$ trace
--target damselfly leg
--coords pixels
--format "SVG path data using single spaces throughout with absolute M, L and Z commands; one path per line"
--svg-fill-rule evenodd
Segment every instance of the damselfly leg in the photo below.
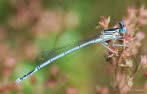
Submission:
M 104 47 L 108 49 L 112 52 L 116 54 L 117 52 L 108 47 L 107 43 L 108 45 L 108 43 L 101 41 L 100 42 Z
M 123 40 L 121 39 L 113 39 L 112 41 L 112 45 L 115 46 L 124 46 L 124 44 L 115 44 L 116 40 Z

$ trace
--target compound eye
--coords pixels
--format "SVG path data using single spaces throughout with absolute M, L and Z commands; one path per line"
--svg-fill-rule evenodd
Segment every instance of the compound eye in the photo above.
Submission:
M 118 23 L 118 24 L 120 28 L 124 27 L 124 23 L 121 21 L 119 22 Z

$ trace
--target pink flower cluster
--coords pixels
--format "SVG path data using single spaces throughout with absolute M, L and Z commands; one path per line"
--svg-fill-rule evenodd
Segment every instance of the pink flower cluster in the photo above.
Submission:
M 141 62 L 140 62 L 142 66 L 142 67 L 147 68 L 147 55 L 143 55 L 142 57 L 141 55 Z
M 102 17 L 99 22 L 99 26 L 96 28 L 100 28 L 99 27 L 104 29 L 108 29 L 108 28 L 110 21 L 110 17 L 106 18 L 107 17 Z
M 133 81 L 135 73 L 139 71 L 143 66 L 143 68 L 147 68 L 147 59 L 146 55 L 142 55 L 141 58 L 137 58 L 141 60 L 142 61 L 138 62 L 136 57 L 139 57 L 142 45 L 143 45 L 142 42 L 145 37 L 145 33 L 142 29 L 147 23 L 147 8 L 146 10 L 143 6 L 139 9 L 137 9 L 133 7 L 128 7 L 127 10 L 127 16 L 123 18 L 122 22 L 123 21 L 127 29 L 127 31 L 125 35 L 124 36 L 123 41 L 117 41 L 120 43 L 124 44 L 125 46 L 121 48 L 122 47 L 118 47 L 112 46 L 110 43 L 109 48 L 111 48 L 113 50 L 118 52 L 118 54 L 116 55 L 112 53 L 109 49 L 105 59 L 113 65 L 115 73 L 115 76 L 114 87 L 117 88 L 120 94 L 125 94 L 130 91 L 132 86 L 133 86 L 134 81 Z M 106 29 L 108 29 L 109 24 L 110 20 L 109 18 L 103 17 L 100 21 L 99 23 L 101 28 Z M 137 66 L 134 71 L 135 64 L 137 61 Z M 118 26 L 116 25 L 113 27 L 115 28 Z M 144 71 L 144 76 L 146 73 L 144 69 Z M 119 70 L 121 67 L 122 71 Z

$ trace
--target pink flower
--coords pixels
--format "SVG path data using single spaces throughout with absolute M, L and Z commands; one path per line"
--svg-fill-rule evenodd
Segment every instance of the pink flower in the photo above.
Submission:
M 145 55 L 143 56 L 141 56 L 141 63 L 143 67 L 147 67 L 147 56 Z
M 138 24 L 136 25 L 141 26 L 143 26 L 141 25 L 147 24 L 147 18 L 141 17 L 139 17 L 138 20 Z
M 72 88 L 67 88 L 66 94 L 79 94 L 77 90 L 78 89 Z
M 144 71 L 144 76 L 147 77 L 147 70 L 145 73 Z
M 1 94 L 10 94 L 10 90 L 8 88 L 4 87 L 3 87 L 1 91 L 0 89 Z
M 112 27 L 114 28 L 118 28 L 118 24 L 117 24 Z
M 139 41 L 143 40 L 145 37 L 145 33 L 141 31 L 142 32 L 137 32 L 136 37 Z
M 138 26 L 140 26 L 146 24 L 147 24 L 147 9 L 146 9 L 143 7 L 141 7 L 139 11 Z
M 52 66 L 51 69 L 51 74 L 55 76 L 59 74 L 59 68 L 56 66 Z
M 116 74 L 116 82 L 119 82 L 119 87 L 123 87 L 124 83 L 125 83 L 125 79 L 126 75 L 123 73 L 120 72 Z
M 124 39 L 127 43 L 128 42 L 131 40 L 132 40 L 132 38 L 130 34 L 128 33 L 126 33 L 124 37 Z
M 4 67 L 2 73 L 4 78 L 6 78 L 10 76 L 12 71 L 11 72 L 10 68 L 5 67 L 5 69 Z
M 147 9 L 144 8 L 144 6 L 142 6 L 139 11 L 139 16 L 143 17 L 147 17 Z
M 129 18 L 125 17 L 124 19 L 123 17 L 123 21 L 125 24 L 125 26 L 127 26 L 131 24 L 131 20 Z
M 55 88 L 57 84 L 57 82 L 55 78 L 51 77 L 49 78 L 44 82 L 44 86 L 47 87 L 49 86 L 51 88 Z
M 30 81 L 32 85 L 35 85 L 37 81 L 36 77 L 33 75 L 30 77 Z
M 111 66 L 107 66 L 109 67 L 105 67 L 107 68 L 105 69 L 108 74 L 111 74 L 114 70 L 115 69 Z
M 101 94 L 109 94 L 108 89 L 107 87 L 103 87 L 102 89 L 101 87 Z
M 132 52 L 130 48 L 128 49 L 129 48 L 125 48 L 122 54 L 122 55 L 124 58 L 128 57 L 132 55 Z
M 127 84 L 121 89 L 121 93 L 119 94 L 128 94 L 126 93 L 130 91 L 130 88 Z
M 99 22 L 100 26 L 98 27 L 101 27 L 103 29 L 108 29 L 108 28 L 110 21 L 110 17 L 106 18 L 107 17 L 102 17 L 100 21 Z
M 9 88 L 15 90 L 17 89 L 17 85 L 14 83 L 10 82 L 9 84 Z
M 37 53 L 37 51 L 38 51 L 36 46 L 32 43 L 30 42 L 31 43 L 27 42 L 29 43 L 25 42 L 23 45 L 23 49 L 24 53 L 25 54 L 27 58 L 32 59 L 34 59 L 36 57 Z
M 127 10 L 128 16 L 130 20 L 133 20 L 134 19 L 136 15 L 135 14 L 137 13 L 137 9 L 136 9 L 133 7 L 128 7 Z
M 62 25 L 61 26 L 61 21 L 62 21 L 60 12 L 56 11 L 51 11 L 49 12 L 43 12 L 39 19 L 38 20 L 38 21 L 34 27 L 32 27 L 32 32 L 36 32 L 34 33 L 38 32 L 36 33 L 39 34 L 40 37 L 40 34 L 50 31 L 51 31 L 51 32 L 60 30 Z
M 68 77 L 65 73 L 63 76 L 62 74 L 60 80 L 63 82 L 67 81 Z
M 7 57 L 5 60 L 5 66 L 9 67 L 10 68 L 14 66 L 16 62 L 16 58 L 14 57 Z

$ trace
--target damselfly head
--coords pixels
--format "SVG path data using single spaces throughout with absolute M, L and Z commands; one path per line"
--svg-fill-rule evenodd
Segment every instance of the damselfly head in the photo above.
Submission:
M 120 33 L 125 34 L 126 32 L 126 27 L 125 27 L 123 22 L 121 21 L 119 21 L 118 24 L 120 29 Z
M 121 21 L 119 21 L 118 24 L 120 28 L 123 28 L 124 27 L 124 23 Z

